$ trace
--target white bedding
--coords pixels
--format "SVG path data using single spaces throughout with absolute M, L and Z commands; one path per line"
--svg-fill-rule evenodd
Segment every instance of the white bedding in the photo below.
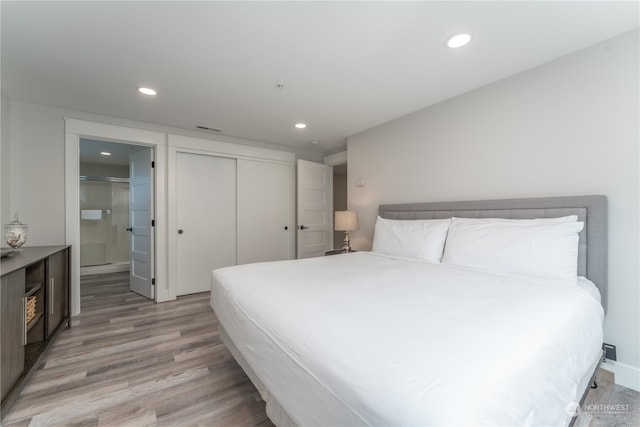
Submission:
M 567 405 L 580 399 L 578 384 L 599 357 L 603 340 L 603 311 L 595 294 L 588 293 L 589 284 L 583 281 L 579 286 L 554 286 L 450 266 L 360 252 L 301 260 L 251 264 L 214 270 L 210 303 L 233 342 L 273 397 L 299 426 L 410 425 L 567 425 Z

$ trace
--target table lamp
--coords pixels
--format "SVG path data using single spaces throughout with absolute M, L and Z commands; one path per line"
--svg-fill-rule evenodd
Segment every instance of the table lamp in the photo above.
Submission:
M 337 231 L 345 231 L 345 238 L 343 244 L 343 252 L 351 252 L 349 233 L 349 231 L 356 230 L 358 229 L 358 225 L 357 214 L 355 211 L 335 211 L 335 216 L 334 229 Z

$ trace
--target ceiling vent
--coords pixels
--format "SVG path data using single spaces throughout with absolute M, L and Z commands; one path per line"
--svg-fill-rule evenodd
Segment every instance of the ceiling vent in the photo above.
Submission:
M 203 130 L 213 132 L 221 132 L 221 130 L 219 129 L 207 127 L 206 126 L 196 125 L 195 127 L 200 130 Z

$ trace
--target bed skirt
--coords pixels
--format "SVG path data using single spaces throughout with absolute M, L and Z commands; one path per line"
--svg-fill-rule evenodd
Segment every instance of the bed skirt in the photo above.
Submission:
M 219 323 L 219 333 L 222 340 L 229 350 L 239 365 L 249 378 L 266 404 L 266 413 L 270 420 L 278 427 L 299 427 L 272 395 L 246 361 L 231 338 L 229 336 L 223 326 Z M 592 365 L 580 382 L 577 389 L 582 391 L 579 405 L 582 406 L 592 383 L 597 377 L 597 371 L 601 362 L 602 358 L 598 358 Z M 568 426 L 573 426 L 578 417 L 569 418 Z
M 237 347 L 227 333 L 223 326 L 219 323 L 219 333 L 221 338 L 237 362 L 244 371 L 256 388 L 266 404 L 266 413 L 270 420 L 278 427 L 298 427 L 288 414 L 270 393 L 241 354 Z

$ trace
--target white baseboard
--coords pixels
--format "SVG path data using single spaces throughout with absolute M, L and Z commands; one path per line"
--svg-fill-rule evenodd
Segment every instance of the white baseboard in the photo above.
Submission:
M 130 262 L 121 262 L 121 263 L 101 265 L 97 266 L 83 267 L 80 268 L 80 276 L 90 275 L 111 273 L 129 271 L 130 267 Z
M 607 359 L 600 366 L 600 368 L 613 373 L 616 382 L 614 383 L 637 391 L 640 391 L 640 368 L 631 366 Z

